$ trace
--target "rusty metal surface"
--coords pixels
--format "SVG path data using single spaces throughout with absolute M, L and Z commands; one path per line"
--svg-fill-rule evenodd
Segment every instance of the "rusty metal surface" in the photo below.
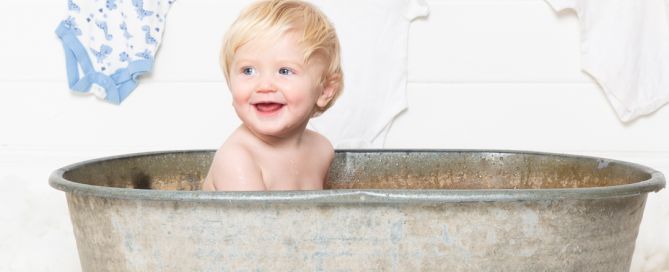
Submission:
M 213 151 L 190 151 L 147 153 L 99 159 L 56 170 L 50 177 L 50 185 L 66 192 L 82 267 L 86 271 L 544 271 L 628 271 L 647 193 L 663 189 L 665 181 L 661 173 L 640 165 L 598 158 L 529 152 L 452 150 L 338 151 L 326 185 L 327 190 L 288 192 L 196 192 L 207 170 Z

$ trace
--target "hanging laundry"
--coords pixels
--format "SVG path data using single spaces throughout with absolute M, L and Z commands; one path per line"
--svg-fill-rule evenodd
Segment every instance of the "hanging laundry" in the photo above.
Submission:
M 669 3 L 665 0 L 545 0 L 557 11 L 568 9 L 574 10 L 579 19 L 581 31 L 581 50 L 582 68 L 598 82 L 618 116 L 624 123 L 653 112 L 669 102 Z
M 334 24 L 338 34 L 342 49 L 342 64 L 344 75 L 344 90 L 336 104 L 321 116 L 311 119 L 308 127 L 325 135 L 336 148 L 383 148 L 385 137 L 394 118 L 407 107 L 406 89 L 407 79 L 407 58 L 409 25 L 413 19 L 429 14 L 428 5 L 422 0 L 402 0 L 328 1 L 312 1 L 318 5 Z
M 120 104 L 137 86 L 139 76 L 150 71 L 163 34 L 167 12 L 175 0 L 68 0 L 68 10 L 66 18 L 57 26 L 56 33 L 61 40 L 65 51 L 68 84 L 71 90 L 79 92 L 91 92 L 111 103 Z

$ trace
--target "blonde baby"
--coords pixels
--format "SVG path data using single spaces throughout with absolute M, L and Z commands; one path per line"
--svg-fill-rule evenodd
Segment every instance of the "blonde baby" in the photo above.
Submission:
M 340 45 L 334 28 L 323 13 L 313 5 L 301 1 L 281 0 L 257 1 L 243 11 L 225 35 L 221 55 L 221 65 L 232 96 L 233 106 L 242 123 L 229 137 L 217 151 L 202 187 L 205 190 L 234 191 L 281 190 L 321 190 L 334 155 L 333 147 L 325 137 L 306 128 L 309 119 L 322 113 L 332 105 L 341 92 L 343 85 L 343 76 L 340 61 Z

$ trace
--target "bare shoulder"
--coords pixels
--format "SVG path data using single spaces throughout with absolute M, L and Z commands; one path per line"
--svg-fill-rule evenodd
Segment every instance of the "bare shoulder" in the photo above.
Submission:
M 332 145 L 328 139 L 320 134 L 319 133 L 307 130 L 309 138 L 308 154 L 310 167 L 314 167 L 315 172 L 320 178 L 309 184 L 304 186 L 304 189 L 315 190 L 323 189 L 324 183 L 326 182 L 330 166 L 334 158 L 334 150 Z
M 322 156 L 322 158 L 327 160 L 329 166 L 330 161 L 334 158 L 334 149 L 332 145 L 328 139 L 322 135 L 317 132 L 309 130 L 305 130 L 306 134 L 309 139 L 310 148 L 314 153 L 312 154 L 317 154 L 319 157 Z
M 252 154 L 246 146 L 232 139 L 229 139 L 233 141 L 228 141 L 219 148 L 214 156 L 208 175 L 203 186 L 205 190 L 228 191 L 248 191 L 265 190 L 261 172 L 259 167 L 255 164 L 255 160 Z

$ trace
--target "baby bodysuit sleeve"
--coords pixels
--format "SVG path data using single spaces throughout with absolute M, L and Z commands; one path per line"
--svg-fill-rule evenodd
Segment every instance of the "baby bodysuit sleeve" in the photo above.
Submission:
M 576 9 L 576 0 L 546 0 L 547 3 L 557 12 L 568 9 Z
M 427 16 L 429 13 L 429 7 L 425 0 L 408 0 L 408 5 L 406 15 L 405 13 L 406 18 L 410 21 L 416 18 L 421 17 Z

